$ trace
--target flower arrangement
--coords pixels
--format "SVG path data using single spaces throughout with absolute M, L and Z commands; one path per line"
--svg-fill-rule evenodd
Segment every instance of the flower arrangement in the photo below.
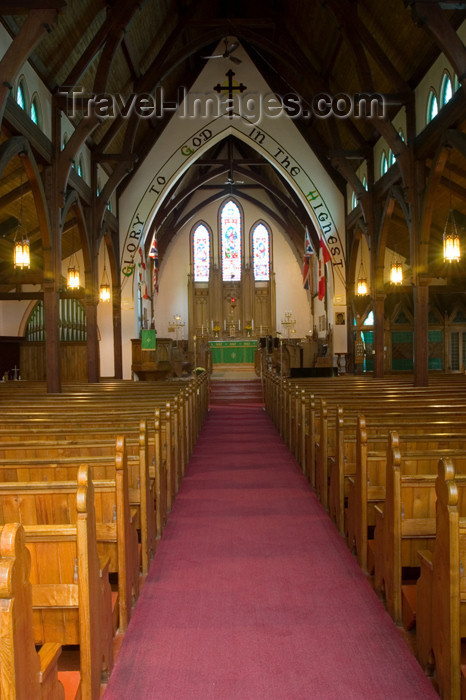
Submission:
M 252 330 L 252 325 L 248 324 L 246 325 L 245 326 L 245 330 L 249 332 Z
M 212 330 L 217 333 L 220 331 L 220 326 L 216 325 L 214 325 Z

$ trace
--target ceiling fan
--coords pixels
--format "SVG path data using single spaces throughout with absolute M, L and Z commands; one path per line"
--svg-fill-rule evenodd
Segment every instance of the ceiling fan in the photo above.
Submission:
M 244 180 L 236 180 L 234 179 L 232 171 L 230 171 L 227 178 L 226 182 L 223 184 L 232 186 L 236 185 L 240 185 L 244 184 Z
M 239 42 L 233 42 L 229 47 L 228 42 L 228 37 L 225 37 L 224 40 L 225 46 L 225 50 L 223 54 L 220 54 L 208 56 L 203 56 L 204 59 L 208 59 L 225 58 L 230 59 L 233 63 L 238 64 L 242 63 L 241 59 L 237 58 L 238 57 L 232 55 L 235 50 L 239 47 Z

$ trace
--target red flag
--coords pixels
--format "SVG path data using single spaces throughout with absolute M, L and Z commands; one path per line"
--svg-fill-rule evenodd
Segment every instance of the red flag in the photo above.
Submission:
M 308 229 L 306 227 L 305 234 L 304 248 L 303 267 L 303 286 L 305 290 L 309 289 L 309 282 L 310 262 L 310 258 L 313 252 L 309 235 Z
M 325 264 L 331 260 L 330 253 L 322 236 L 320 236 L 319 259 L 319 275 L 318 292 L 318 296 L 319 300 L 324 299 L 326 290 L 325 268 Z
M 322 250 L 324 263 L 327 263 L 331 261 L 331 256 L 326 243 L 324 239 L 321 234 L 320 239 L 320 247 Z

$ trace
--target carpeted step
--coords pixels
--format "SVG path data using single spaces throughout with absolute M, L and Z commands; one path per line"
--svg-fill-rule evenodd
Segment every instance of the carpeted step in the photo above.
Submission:
M 221 404 L 230 403 L 234 404 L 249 403 L 253 403 L 258 404 L 263 403 L 263 395 L 262 386 L 260 380 L 237 380 L 231 381 L 217 380 L 210 383 L 210 404 Z

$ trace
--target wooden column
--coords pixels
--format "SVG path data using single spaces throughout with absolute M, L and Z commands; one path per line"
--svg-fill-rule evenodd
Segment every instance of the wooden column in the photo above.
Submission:
M 46 361 L 47 393 L 61 393 L 61 367 L 60 348 L 59 325 L 59 293 L 58 288 L 54 280 L 44 280 L 43 286 L 46 333 L 45 347 L 46 353 Z
M 384 348 L 385 344 L 384 329 L 384 308 L 385 294 L 376 294 L 374 305 L 374 347 L 375 351 L 374 372 L 374 376 L 380 378 L 384 376 Z
M 87 356 L 88 378 L 88 383 L 95 383 L 99 382 L 100 376 L 100 363 L 98 335 L 97 316 L 97 301 L 93 290 L 86 295 L 85 304 L 87 327 Z
M 428 386 L 428 318 L 429 292 L 428 281 L 422 277 L 418 277 L 418 281 L 413 291 L 414 311 L 414 386 Z
M 113 335 L 114 357 L 114 375 L 115 379 L 123 379 L 122 347 L 121 316 L 121 300 L 120 285 L 114 285 L 112 289 L 113 322 Z
M 50 215 L 50 247 L 43 248 L 44 258 L 43 282 L 46 335 L 45 347 L 46 354 L 47 393 L 61 393 L 61 370 L 59 322 L 60 318 L 59 307 L 59 293 L 61 274 L 61 243 L 60 210 L 63 205 L 63 195 L 58 184 L 57 157 L 60 147 L 60 113 L 54 100 L 52 103 L 52 140 L 54 152 L 54 161 L 52 165 L 44 170 L 44 184 Z

